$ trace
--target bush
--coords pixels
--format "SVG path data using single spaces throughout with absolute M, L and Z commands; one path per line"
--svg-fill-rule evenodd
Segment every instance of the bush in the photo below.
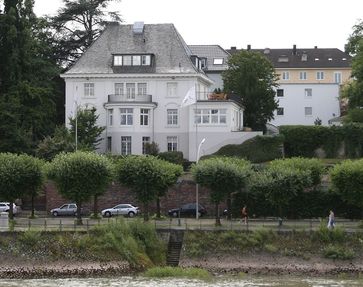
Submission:
M 284 137 L 280 135 L 275 136 L 257 136 L 253 138 L 246 141 L 239 145 L 227 145 L 222 147 L 215 153 L 211 156 L 220 156 L 237 157 L 244 158 L 254 163 L 266 162 L 278 158 L 282 158 L 282 146 L 284 139 Z
M 183 165 L 184 161 L 183 157 L 183 153 L 180 151 L 170 151 L 168 152 L 163 152 L 158 154 L 158 157 L 163 160 L 176 164 Z
M 325 258 L 336 259 L 345 260 L 349 260 L 354 258 L 354 254 L 353 250 L 339 246 L 330 245 L 324 249 L 323 253 Z

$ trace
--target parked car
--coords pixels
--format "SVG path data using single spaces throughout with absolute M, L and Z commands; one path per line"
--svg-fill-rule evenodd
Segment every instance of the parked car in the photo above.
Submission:
M 182 205 L 180 208 L 178 208 L 172 209 L 168 211 L 168 215 L 174 217 L 178 217 L 179 211 L 181 217 L 186 216 L 196 216 L 196 203 L 190 203 Z M 200 204 L 198 204 L 198 209 L 199 217 L 206 215 L 207 211 L 205 207 L 204 207 Z
M 10 208 L 10 203 L 8 202 L 0 202 L 0 212 L 9 212 Z M 18 213 L 18 208 L 13 202 L 13 213 L 14 215 Z
M 49 212 L 55 217 L 60 216 L 75 216 L 77 211 L 77 205 L 74 203 L 70 203 L 68 204 L 64 204 L 58 208 L 53 209 Z
M 130 204 L 119 204 L 111 208 L 105 209 L 101 211 L 102 216 L 106 217 L 110 217 L 116 215 L 125 215 L 129 217 L 133 217 L 139 213 L 139 207 L 136 207 Z

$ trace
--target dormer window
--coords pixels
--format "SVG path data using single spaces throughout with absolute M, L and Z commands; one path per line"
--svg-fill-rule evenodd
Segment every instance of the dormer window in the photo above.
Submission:
M 319 58 L 315 58 L 315 61 L 319 61 Z
M 213 64 L 216 65 L 222 65 L 223 63 L 223 58 L 216 58 L 213 60 Z
M 279 55 L 278 62 L 289 62 L 289 58 L 285 55 L 281 55 L 280 57 Z
M 151 64 L 151 55 L 114 55 L 113 58 L 113 66 L 150 66 Z
M 305 62 L 305 60 L 306 62 L 308 57 L 306 53 L 303 53 L 301 59 L 301 61 Z
M 332 61 L 333 60 L 330 56 L 328 59 L 328 61 Z

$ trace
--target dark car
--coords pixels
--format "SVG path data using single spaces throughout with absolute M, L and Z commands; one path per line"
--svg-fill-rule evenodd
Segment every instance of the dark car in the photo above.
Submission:
M 189 203 L 183 205 L 179 208 L 172 209 L 168 211 L 168 215 L 174 217 L 178 217 L 179 215 L 179 211 L 181 217 L 186 216 L 196 216 L 196 203 Z M 199 217 L 203 216 L 207 213 L 206 209 L 202 205 L 198 204 L 198 209 Z

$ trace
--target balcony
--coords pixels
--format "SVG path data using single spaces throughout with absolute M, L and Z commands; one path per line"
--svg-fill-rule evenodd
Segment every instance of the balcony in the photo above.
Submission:
M 109 95 L 108 96 L 108 103 L 114 103 L 127 102 L 131 102 L 138 103 L 136 102 L 145 103 L 152 103 L 152 95 L 136 95 L 132 97 L 131 97 L 128 95 L 111 94 Z

